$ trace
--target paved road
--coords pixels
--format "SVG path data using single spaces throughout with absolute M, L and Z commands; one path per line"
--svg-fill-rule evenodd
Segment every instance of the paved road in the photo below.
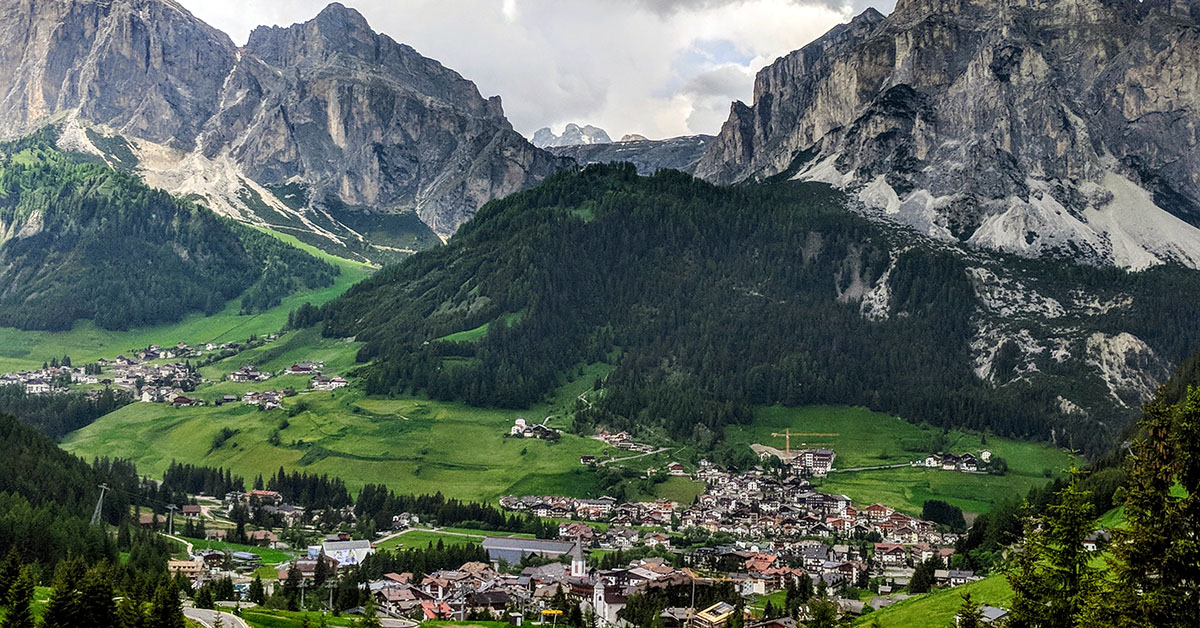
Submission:
M 220 612 L 213 610 L 201 609 L 186 607 L 184 610 L 184 616 L 201 624 L 207 628 L 212 628 L 215 624 L 216 618 L 220 616 L 222 624 L 225 628 L 250 628 L 250 626 L 240 618 L 230 613 Z

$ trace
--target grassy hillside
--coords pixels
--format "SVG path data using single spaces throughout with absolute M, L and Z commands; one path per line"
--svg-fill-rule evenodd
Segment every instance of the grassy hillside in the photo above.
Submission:
M 133 175 L 113 169 L 93 158 L 56 150 L 54 132 L 47 129 L 27 138 L 0 145 L 0 275 L 0 324 L 26 329 L 65 331 L 84 318 L 105 329 L 122 330 L 179 320 L 191 312 L 214 314 L 232 298 L 240 297 L 239 311 L 257 313 L 277 305 L 281 298 L 302 289 L 315 289 L 332 285 L 338 269 L 275 238 L 221 217 L 209 210 L 150 187 Z
M 524 412 L 475 408 L 463 404 L 415 398 L 370 398 L 355 390 L 304 393 L 286 401 L 286 410 L 263 412 L 242 404 L 179 409 L 159 404 L 131 404 L 68 436 L 61 446 L 84 457 L 103 455 L 132 458 L 143 473 L 160 474 L 172 460 L 227 467 L 244 477 L 273 473 L 281 466 L 340 476 L 353 489 L 367 483 L 383 483 L 403 493 L 440 492 L 460 498 L 490 499 L 512 492 L 538 492 L 584 496 L 596 492 L 594 474 L 579 464 L 580 455 L 603 455 L 611 449 L 595 440 L 565 434 L 559 443 L 504 438 L 517 415 L 539 421 L 551 415 L 550 425 L 562 428 L 562 417 L 578 395 L 591 385 L 592 378 L 584 377 L 565 384 L 551 401 Z M 345 344 L 309 344 L 302 336 L 291 346 L 292 335 L 279 340 L 280 354 L 263 363 L 270 366 L 284 365 L 301 356 L 324 357 L 328 368 L 345 362 L 357 346 Z M 225 426 L 239 432 L 219 449 L 209 451 L 215 435 Z M 233 385 L 224 383 L 198 390 L 197 397 L 217 396 Z M 254 386 L 258 389 L 270 389 L 294 381 L 282 376 Z M 289 412 L 288 427 L 279 431 L 280 445 L 268 442 Z M 301 353 L 297 346 L 313 347 Z
M 935 428 L 925 424 L 917 425 L 904 420 L 861 408 L 826 406 L 791 408 L 773 406 L 756 408 L 752 425 L 730 427 L 726 435 L 730 442 L 747 446 L 758 443 L 784 449 L 784 438 L 770 436 L 790 429 L 794 433 L 839 434 L 835 437 L 792 437 L 792 448 L 829 447 L 838 453 L 834 466 L 840 470 L 862 467 L 903 465 L 937 451 L 977 454 L 985 448 L 1009 464 L 1009 474 L 999 477 L 910 467 L 837 472 L 819 482 L 823 490 L 847 494 L 858 503 L 883 503 L 918 516 L 926 499 L 941 499 L 974 513 L 987 512 L 993 504 L 1045 484 L 1049 475 L 1056 478 L 1076 460 L 1069 452 L 1044 444 Z
M 992 606 L 1007 607 L 1013 596 L 1011 588 L 1003 575 L 994 575 L 974 583 L 949 589 L 941 589 L 906 600 L 868 614 L 856 621 L 853 626 L 873 626 L 876 621 L 884 628 L 942 628 L 955 625 L 953 620 L 962 603 L 964 594 L 970 593 L 973 601 Z
M 288 313 L 306 302 L 322 304 L 340 295 L 371 272 L 371 267 L 323 253 L 288 236 L 270 232 L 265 232 L 321 258 L 339 268 L 339 273 L 331 286 L 313 290 L 301 291 L 283 298 L 280 304 L 260 313 L 242 315 L 240 298 L 230 301 L 218 312 L 208 317 L 200 313 L 188 315 L 178 322 L 122 331 L 102 329 L 89 321 L 80 321 L 68 332 L 27 331 L 8 327 L 0 327 L 0 372 L 38 367 L 50 358 L 70 355 L 76 363 L 89 362 L 101 357 L 112 358 L 121 353 L 155 344 L 166 346 L 182 341 L 193 345 L 214 342 L 243 340 L 252 334 L 262 334 L 278 331 L 287 321 Z

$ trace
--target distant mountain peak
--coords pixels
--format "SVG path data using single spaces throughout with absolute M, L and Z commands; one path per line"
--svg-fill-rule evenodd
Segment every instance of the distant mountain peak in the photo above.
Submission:
M 600 128 L 590 125 L 581 126 L 575 123 L 567 123 L 561 135 L 556 135 L 548 126 L 536 131 L 532 139 L 532 143 L 539 148 L 613 143 L 607 132 Z

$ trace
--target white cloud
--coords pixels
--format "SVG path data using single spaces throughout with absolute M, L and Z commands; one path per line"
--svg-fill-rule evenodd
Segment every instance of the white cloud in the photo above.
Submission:
M 374 28 L 474 80 L 483 95 L 501 94 L 507 115 L 518 130 L 528 135 L 541 126 L 560 128 L 568 122 L 591 123 L 606 129 L 614 138 L 630 132 L 654 137 L 717 132 L 733 99 L 751 100 L 754 72 L 778 57 L 800 47 L 870 4 L 889 10 L 893 1 L 747 0 L 343 0 L 345 4 L 361 11 Z M 312 18 L 327 3 L 317 0 L 180 0 L 194 14 L 226 32 L 241 45 L 256 24 L 287 25 Z

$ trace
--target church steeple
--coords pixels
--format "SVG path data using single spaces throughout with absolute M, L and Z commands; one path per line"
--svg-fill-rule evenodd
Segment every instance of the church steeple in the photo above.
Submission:
M 570 573 L 571 577 L 582 578 L 587 576 L 587 567 L 582 548 L 582 540 L 577 537 L 576 541 L 570 552 L 571 560 Z

